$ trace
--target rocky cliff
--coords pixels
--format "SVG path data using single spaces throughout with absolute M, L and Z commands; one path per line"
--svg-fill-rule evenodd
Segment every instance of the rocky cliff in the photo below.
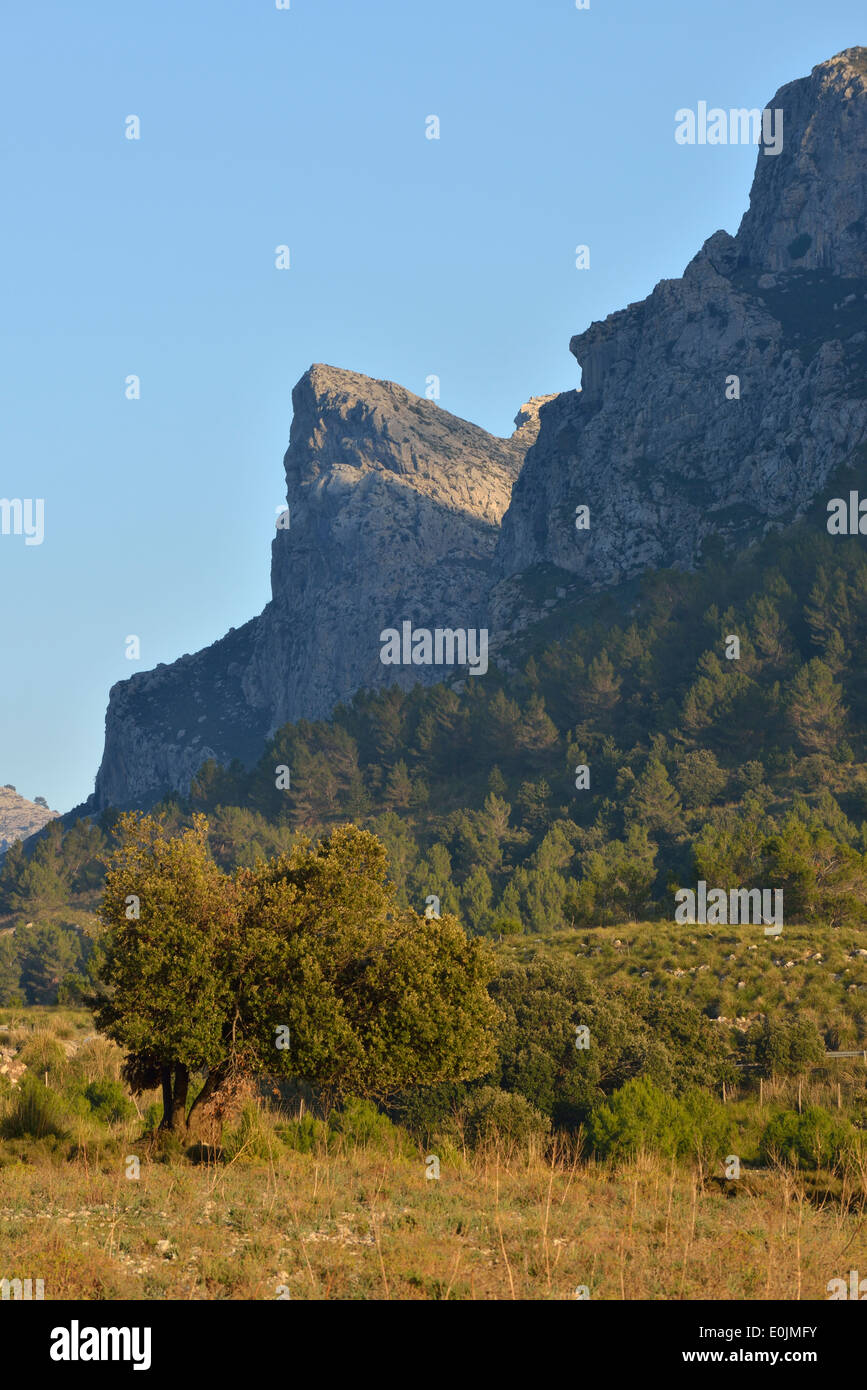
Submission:
M 288 524 L 277 528 L 272 546 L 272 598 L 262 615 L 203 651 L 114 685 L 107 714 L 105 751 L 89 810 L 112 805 L 144 804 L 168 789 L 184 789 L 203 760 L 255 759 L 264 738 L 289 719 L 323 716 L 361 687 L 442 679 L 442 667 L 385 667 L 380 660 L 380 631 L 408 620 L 418 627 L 476 628 L 485 624 L 492 562 L 499 526 L 524 457 L 538 430 L 538 402 L 523 406 L 511 439 L 499 439 L 395 384 L 317 364 L 295 386 L 289 446 L 285 456 Z
M 777 156 L 759 152 L 749 208 L 735 237 L 721 230 L 711 236 L 680 279 L 660 282 L 650 296 L 575 336 L 569 345 L 581 368 L 582 391 L 562 393 L 542 410 L 539 436 L 527 458 L 502 527 L 496 562 L 503 576 L 542 562 L 556 566 L 595 586 L 614 584 L 652 566 L 693 566 L 709 534 L 740 546 L 804 512 L 837 467 L 858 460 L 867 425 L 867 51 L 857 47 L 821 65 L 807 78 L 785 85 L 768 105 L 783 111 L 783 149 Z M 576 507 L 589 507 L 589 528 L 576 530 Z
M 647 299 L 592 325 L 569 344 L 581 370 L 581 388 L 532 402 L 519 413 L 511 440 L 497 439 L 394 384 L 323 366 L 311 367 L 293 393 L 294 416 L 285 461 L 289 526 L 276 532 L 272 548 L 272 598 L 262 615 L 202 652 L 119 683 L 110 692 L 104 757 L 88 809 L 151 802 L 167 789 L 182 789 L 205 758 L 254 760 L 267 734 L 289 719 L 322 716 L 360 687 L 442 679 L 442 667 L 385 667 L 380 660 L 380 631 L 409 619 L 415 626 L 472 628 L 490 623 L 493 648 L 535 613 L 516 597 L 522 575 L 552 566 L 559 598 L 583 587 L 615 584 L 653 566 L 693 567 L 710 535 L 739 548 L 801 515 L 824 491 L 836 468 L 863 463 L 867 426 L 867 49 L 855 47 L 782 88 L 768 105 L 783 110 L 783 148 L 777 155 L 759 151 L 749 208 L 736 235 L 716 231 L 677 280 L 662 281 Z M 589 507 L 589 526 L 575 529 L 578 507 Z

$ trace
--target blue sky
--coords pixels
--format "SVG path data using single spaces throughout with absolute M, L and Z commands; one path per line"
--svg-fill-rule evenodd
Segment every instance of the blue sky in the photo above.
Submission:
M 0 497 L 45 498 L 45 540 L 39 546 L 0 534 L 0 780 L 63 811 L 89 794 L 100 758 L 108 690 L 115 681 L 205 645 L 260 611 L 269 596 L 269 549 L 291 416 L 291 386 L 314 360 L 396 380 L 423 395 L 428 374 L 440 376 L 442 407 L 505 435 L 526 398 L 578 384 L 569 337 L 681 271 L 706 237 L 722 226 L 734 232 L 748 201 L 755 149 L 676 145 L 674 111 L 703 101 L 724 107 L 765 105 L 778 87 L 843 48 L 867 41 L 863 0 L 732 0 L 721 6 L 686 0 L 593 0 L 580 12 L 571 0 L 292 0 L 288 11 L 269 0 L 156 0 L 129 6 L 110 0 L 44 0 L 6 12 L 0 46 L 0 129 L 4 193 L 0 395 L 3 435 Z M 577 244 L 590 245 L 590 270 L 575 270 Z M 291 269 L 275 269 L 275 247 L 290 246 Z M 141 661 L 125 659 L 125 638 L 140 637 Z M 425 139 L 427 116 L 440 117 L 440 140 Z M 140 377 L 141 399 L 125 399 L 126 378 Z M 141 139 L 125 138 L 127 116 L 140 117 Z

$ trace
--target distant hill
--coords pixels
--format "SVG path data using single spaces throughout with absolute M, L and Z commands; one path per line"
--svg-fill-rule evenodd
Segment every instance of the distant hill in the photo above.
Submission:
M 0 786 L 0 854 L 16 841 L 23 840 L 44 827 L 46 823 L 60 814 L 44 805 L 33 802 L 18 794 L 12 785 Z

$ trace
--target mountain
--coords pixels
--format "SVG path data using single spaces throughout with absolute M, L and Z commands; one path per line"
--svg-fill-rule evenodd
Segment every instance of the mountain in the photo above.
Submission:
M 0 855 L 16 841 L 23 840 L 40 830 L 51 820 L 57 817 L 59 813 L 39 803 L 33 802 L 18 794 L 14 787 L 9 784 L 0 787 Z
M 554 565 L 593 586 L 606 586 L 659 566 L 692 567 L 710 535 L 739 548 L 806 511 L 837 468 L 863 462 L 867 421 L 867 49 L 855 48 L 815 68 L 810 77 L 783 86 L 769 105 L 783 111 L 783 149 L 777 156 L 759 152 L 748 210 L 735 237 L 721 230 L 709 238 L 680 279 L 662 281 L 647 299 L 592 325 L 569 344 L 582 370 L 582 391 L 560 394 L 541 411 L 539 437 L 529 453 L 503 522 L 496 563 L 502 576 L 542 563 Z M 589 528 L 576 533 L 575 508 L 589 506 Z
M 419 626 L 476 627 L 485 625 L 491 566 L 500 522 L 522 462 L 538 428 L 538 401 L 523 406 L 510 439 L 499 439 L 397 385 L 320 364 L 310 368 L 293 390 L 293 417 L 285 465 L 289 525 L 275 528 L 271 569 L 272 599 L 260 616 L 202 651 L 116 684 L 111 690 L 104 754 L 89 809 L 150 802 L 166 791 L 183 788 L 204 759 L 249 761 L 259 755 L 264 737 L 290 719 L 323 715 L 362 686 L 381 685 L 387 675 L 398 684 L 434 683 L 441 675 L 434 667 L 383 667 L 379 632 L 408 620 Z
M 491 651 L 563 601 L 661 567 L 693 568 L 710 541 L 739 551 L 806 514 L 843 469 L 858 477 L 867 445 L 867 49 L 853 47 L 779 90 L 770 105 L 783 111 L 783 147 L 776 155 L 759 150 L 748 210 L 736 235 L 714 232 L 678 279 L 662 281 L 649 296 L 573 337 L 570 347 L 581 369 L 581 388 L 532 401 L 518 415 L 511 439 L 499 439 L 394 384 L 317 364 L 295 386 L 290 441 L 285 460 L 289 525 L 272 542 L 272 599 L 260 616 L 202 651 L 115 685 L 110 693 L 103 760 L 86 810 L 153 802 L 168 790 L 183 790 L 203 760 L 254 762 L 268 736 L 287 721 L 323 716 L 360 688 L 443 680 L 442 666 L 383 666 L 379 632 L 408 620 L 418 627 L 491 628 Z M 576 531 L 576 507 L 589 507 L 589 527 Z

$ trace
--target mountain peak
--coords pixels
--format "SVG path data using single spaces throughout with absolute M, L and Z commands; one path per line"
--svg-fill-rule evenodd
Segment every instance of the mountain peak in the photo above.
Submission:
M 500 522 L 529 441 L 504 440 L 446 411 L 434 400 L 421 397 L 395 383 L 316 363 L 300 379 L 293 392 L 293 417 L 285 463 L 288 503 L 300 520 L 310 506 L 318 512 L 345 501 L 347 488 L 355 488 L 363 481 L 368 489 L 408 487 L 453 511 L 466 513 L 489 525 Z
M 397 384 L 317 362 L 305 372 L 293 390 L 293 417 L 285 459 L 287 524 L 276 528 L 272 548 L 272 597 L 263 614 L 203 651 L 117 684 L 111 691 L 104 755 L 90 809 L 150 802 L 167 790 L 187 790 L 191 776 L 205 759 L 255 761 L 266 735 L 291 719 L 322 717 L 360 688 L 441 680 L 442 671 L 418 665 L 396 669 L 382 663 L 380 632 L 407 619 L 426 627 L 472 628 L 484 626 L 497 532 L 526 452 L 538 433 L 540 397 L 523 408 L 521 426 L 509 439 L 494 436 Z
M 18 794 L 15 788 L 9 784 L 0 787 L 0 853 L 4 852 L 14 842 L 25 839 L 43 828 L 48 821 L 57 817 L 58 812 L 50 809 L 40 801 L 35 803 Z
M 842 70 L 867 80 L 867 47 L 861 46 L 853 46 L 837 54 L 814 67 L 812 73 L 827 72 L 834 70 Z
M 859 277 L 867 274 L 867 130 L 867 47 L 852 47 L 814 67 L 810 75 L 784 85 L 768 104 L 772 111 L 783 111 L 782 147 L 777 155 L 760 148 L 748 208 L 736 238 L 742 264 L 772 273 L 795 269 L 828 271 L 839 276 Z

